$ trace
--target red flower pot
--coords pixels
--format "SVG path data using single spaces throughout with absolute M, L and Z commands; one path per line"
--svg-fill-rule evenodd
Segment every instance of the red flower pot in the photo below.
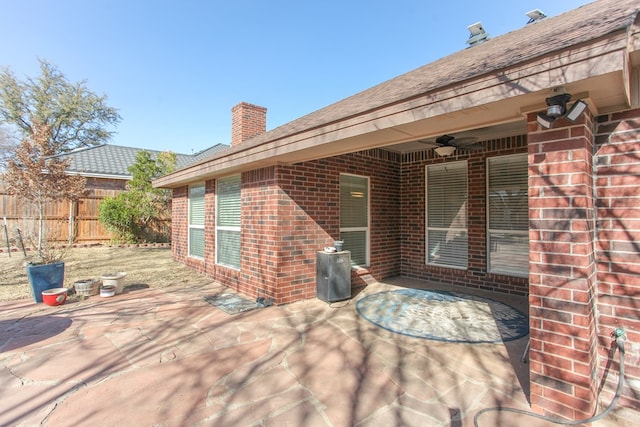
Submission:
M 54 288 L 48 290 L 42 291 L 42 298 L 44 303 L 50 306 L 55 306 L 63 304 L 66 300 L 67 296 L 67 288 Z

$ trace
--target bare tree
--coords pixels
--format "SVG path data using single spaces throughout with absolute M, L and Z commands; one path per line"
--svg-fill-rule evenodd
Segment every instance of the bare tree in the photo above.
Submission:
M 18 196 L 21 200 L 32 203 L 38 212 L 37 248 L 39 257 L 43 257 L 43 245 L 46 241 L 44 225 L 44 207 L 51 202 L 67 199 L 74 200 L 83 193 L 85 180 L 78 176 L 69 176 L 64 173 L 69 164 L 57 156 L 75 149 L 104 143 L 110 138 L 113 132 L 107 130 L 107 126 L 115 126 L 121 119 L 116 109 L 106 106 L 106 96 L 99 96 L 87 89 L 86 82 L 72 83 L 50 63 L 40 60 L 40 76 L 20 81 L 7 67 L 0 72 L 0 125 L 5 131 L 6 138 L 0 137 L 0 173 L 3 172 L 7 191 Z M 22 140 L 18 145 L 12 141 Z
M 50 261 L 43 251 L 43 246 L 46 242 L 44 226 L 44 209 L 47 204 L 56 201 L 68 199 L 73 200 L 81 196 L 84 192 L 85 178 L 77 175 L 68 175 L 64 172 L 68 166 L 68 160 L 64 160 L 57 156 L 53 156 L 56 148 L 52 146 L 51 139 L 52 125 L 32 122 L 32 136 L 23 140 L 16 149 L 13 157 L 7 160 L 7 166 L 4 178 L 7 190 L 11 194 L 15 194 L 25 201 L 33 204 L 38 213 L 37 253 L 39 258 L 46 262 Z

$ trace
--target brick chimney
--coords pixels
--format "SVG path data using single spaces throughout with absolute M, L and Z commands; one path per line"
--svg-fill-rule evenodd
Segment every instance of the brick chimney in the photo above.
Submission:
M 262 133 L 266 132 L 266 115 L 267 109 L 263 107 L 251 104 L 245 102 L 241 102 L 232 108 L 232 131 L 231 146 L 234 146 L 246 140 Z

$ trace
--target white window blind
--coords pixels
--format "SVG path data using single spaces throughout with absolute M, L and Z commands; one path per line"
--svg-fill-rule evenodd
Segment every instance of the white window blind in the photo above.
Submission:
M 189 187 L 189 191 L 188 198 L 189 202 L 188 206 L 189 210 L 189 222 L 188 226 L 189 230 L 188 238 L 189 256 L 204 258 L 204 244 L 205 206 L 205 188 L 204 184 Z
M 368 249 L 369 235 L 369 178 L 355 175 L 340 174 L 340 237 L 344 242 L 343 249 L 351 252 L 351 259 L 352 265 L 365 266 L 369 264 L 369 253 Z
M 426 238 L 427 264 L 431 264 L 465 269 L 468 263 L 467 205 L 467 162 L 454 162 L 442 164 L 426 166 L 426 197 L 427 205 L 426 214 L 427 234 Z
M 240 268 L 240 248 L 241 214 L 241 184 L 240 175 L 219 179 L 217 182 L 216 199 L 216 263 L 238 269 Z
M 496 157 L 487 159 L 488 217 L 488 268 L 490 272 L 523 277 L 528 276 L 529 249 L 528 232 L 528 162 L 526 153 L 517 155 Z

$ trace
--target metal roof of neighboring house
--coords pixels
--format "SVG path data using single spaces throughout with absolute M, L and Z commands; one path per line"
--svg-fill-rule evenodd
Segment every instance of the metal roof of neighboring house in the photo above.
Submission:
M 211 147 L 200 151 L 189 156 L 188 161 L 190 163 L 196 162 L 211 156 L 222 151 L 230 147 L 227 145 L 222 144 L 218 144 Z
M 137 154 L 141 151 L 147 151 L 155 158 L 161 151 L 106 144 L 96 146 L 78 149 L 71 152 L 60 155 L 61 158 L 71 158 L 71 163 L 67 170 L 68 172 L 80 174 L 86 176 L 114 178 L 117 179 L 131 179 L 131 174 L 128 170 L 129 166 L 135 163 Z M 177 168 L 183 168 L 206 157 L 210 156 L 229 147 L 223 144 L 217 144 L 209 148 L 190 155 L 186 154 L 176 154 L 176 164 Z

